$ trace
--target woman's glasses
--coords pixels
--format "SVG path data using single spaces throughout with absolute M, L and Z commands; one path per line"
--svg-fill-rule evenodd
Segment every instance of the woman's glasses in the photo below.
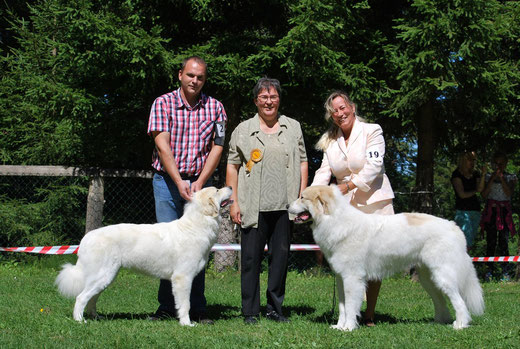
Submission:
M 279 96 L 277 95 L 260 95 L 256 97 L 260 102 L 265 103 L 269 99 L 273 102 L 277 102 L 279 100 Z

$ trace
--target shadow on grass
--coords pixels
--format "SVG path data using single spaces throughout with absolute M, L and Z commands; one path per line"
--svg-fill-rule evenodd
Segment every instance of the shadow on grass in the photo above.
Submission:
M 207 305 L 207 311 L 208 317 L 214 321 L 223 320 L 230 320 L 241 316 L 240 307 L 236 306 L 222 305 Z M 388 324 L 416 324 L 433 323 L 433 318 L 411 319 L 396 318 L 388 314 L 376 313 L 375 320 L 376 325 L 385 323 Z M 146 320 L 151 316 L 155 314 L 154 313 L 100 313 L 100 321 L 121 320 Z M 337 308 L 334 312 L 328 311 L 314 317 L 310 317 L 309 320 L 318 323 L 331 324 L 336 324 L 338 320 Z M 304 316 L 315 313 L 316 309 L 304 306 L 289 306 L 284 308 L 284 315 L 289 316 L 296 314 Z M 362 326 L 363 322 L 364 312 L 361 312 L 361 316 L 357 322 Z M 179 321 L 175 318 L 166 318 L 161 321 Z M 265 314 L 265 307 L 262 307 L 262 314 Z
M 375 320 L 375 324 L 382 323 L 392 324 L 403 323 L 417 323 L 415 324 L 424 323 L 430 323 L 434 320 L 432 318 L 418 319 L 399 319 L 387 314 L 376 313 Z M 336 324 L 338 320 L 338 315 L 337 310 L 334 312 L 328 311 L 310 320 L 319 323 Z M 357 319 L 359 324 L 361 325 L 363 324 L 364 312 L 361 312 L 361 317 Z
M 284 315 L 289 316 L 289 317 L 293 314 L 306 315 L 314 313 L 316 309 L 311 307 L 305 306 L 286 306 L 288 307 L 283 307 Z
M 234 318 L 238 315 L 235 314 L 240 311 L 239 307 L 224 305 L 207 305 L 207 314 L 210 319 L 215 320 L 224 320 Z M 154 315 L 155 311 L 151 313 L 98 313 L 103 318 L 99 320 L 145 320 Z M 164 321 L 174 320 L 177 321 L 177 318 L 165 318 Z

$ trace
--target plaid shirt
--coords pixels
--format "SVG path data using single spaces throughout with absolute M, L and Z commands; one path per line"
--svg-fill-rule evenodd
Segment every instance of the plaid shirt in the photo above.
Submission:
M 175 91 L 162 95 L 155 100 L 151 108 L 148 126 L 148 134 L 152 135 L 152 131 L 170 132 L 170 145 L 179 171 L 182 175 L 195 176 L 200 174 L 204 166 L 215 136 L 224 137 L 225 124 L 227 117 L 222 103 L 217 100 L 202 93 L 198 102 L 193 108 L 185 104 L 181 97 L 180 88 Z M 159 171 L 163 170 L 156 148 L 153 153 L 152 166 Z

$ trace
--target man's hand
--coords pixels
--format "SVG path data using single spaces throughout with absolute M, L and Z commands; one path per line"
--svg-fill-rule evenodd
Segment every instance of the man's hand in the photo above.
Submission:
M 176 183 L 177 187 L 182 198 L 183 198 L 187 201 L 190 201 L 192 197 L 192 191 L 191 191 L 189 182 L 182 180 L 180 182 Z
M 192 183 L 191 184 L 191 195 L 192 195 L 196 192 L 202 189 L 203 189 L 204 183 L 198 179 L 198 180 Z

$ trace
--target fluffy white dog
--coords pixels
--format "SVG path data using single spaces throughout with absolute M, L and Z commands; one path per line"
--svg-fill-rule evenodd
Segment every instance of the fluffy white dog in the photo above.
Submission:
M 339 303 L 339 321 L 333 328 L 351 331 L 358 327 L 357 316 L 359 316 L 367 280 L 378 280 L 413 266 L 416 267 L 421 284 L 432 298 L 434 304 L 435 314 L 434 321 L 442 323 L 451 323 L 451 317 L 445 301 L 444 294 L 449 298 L 455 311 L 456 320 L 452 323 L 455 329 L 461 329 L 469 326 L 471 319 L 470 312 L 476 315 L 483 315 L 484 307 L 482 291 L 471 259 L 466 252 L 466 243 L 464 235 L 454 222 L 422 213 L 405 213 L 393 215 L 366 214 L 353 207 L 335 186 L 311 186 L 304 190 L 301 198 L 290 204 L 289 212 L 296 215 L 295 222 L 299 223 L 312 219 L 313 237 L 336 274 Z
M 179 219 L 168 223 L 146 224 L 120 224 L 100 228 L 87 233 L 81 241 L 78 252 L 78 260 L 76 265 L 66 263 L 55 281 L 59 290 L 63 295 L 76 298 L 73 314 L 75 321 L 84 321 L 83 314 L 86 305 L 88 316 L 97 317 L 96 302 L 101 292 L 111 284 L 121 267 L 131 268 L 158 278 L 170 280 L 172 284 L 172 292 L 175 298 L 177 312 L 181 325 L 192 325 L 189 318 L 190 300 L 190 293 L 193 279 L 203 268 L 207 262 L 210 250 L 216 241 L 220 220 L 220 208 L 229 204 L 232 191 L 230 186 L 218 190 L 212 186 L 195 193 L 191 201 L 186 204 L 183 216 Z

